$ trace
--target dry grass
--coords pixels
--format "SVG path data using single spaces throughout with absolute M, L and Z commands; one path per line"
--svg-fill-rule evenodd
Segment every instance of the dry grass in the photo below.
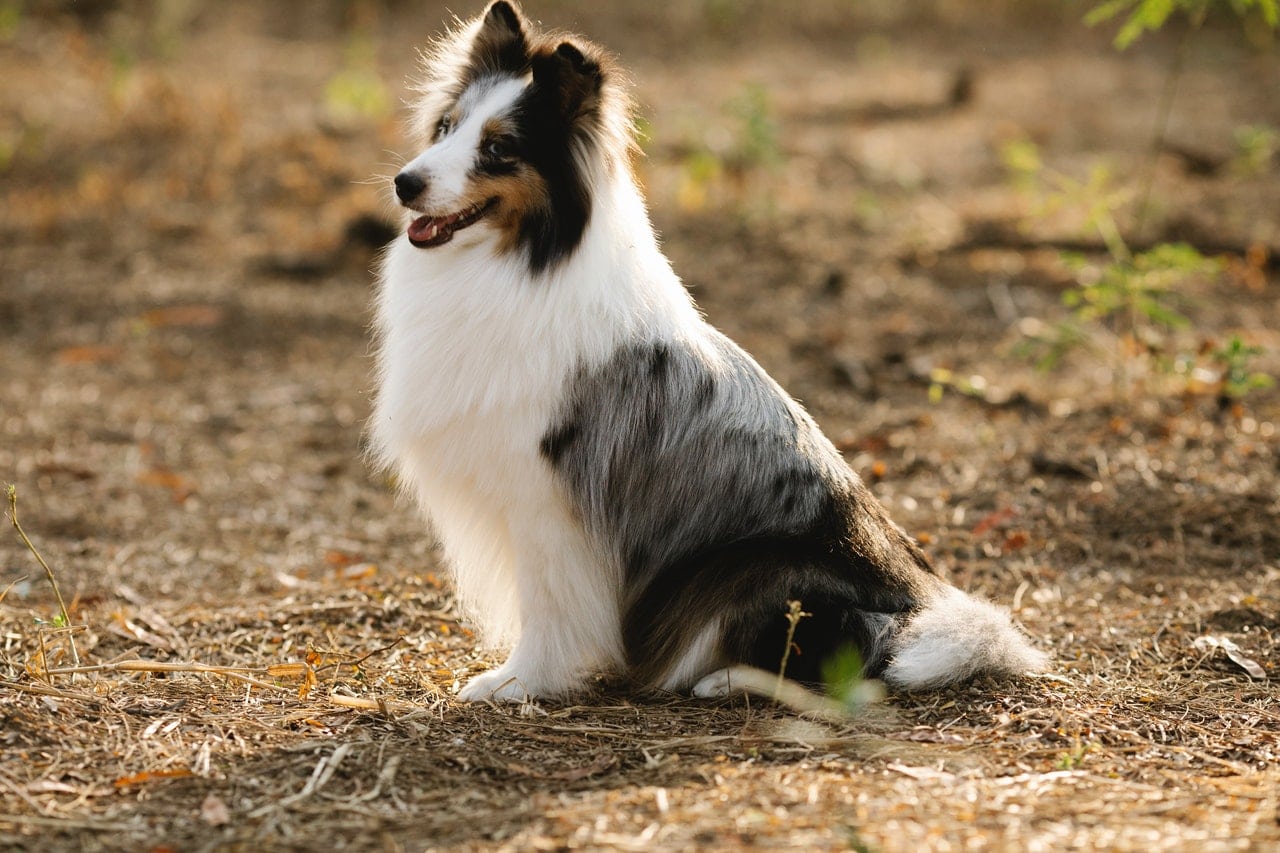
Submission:
M 839 724 L 757 701 L 714 703 L 631 693 L 615 683 L 571 706 L 541 703 L 515 708 L 457 705 L 449 697 L 459 679 L 493 662 L 475 654 L 471 637 L 449 614 L 447 596 L 431 584 L 403 582 L 167 613 L 122 599 L 110 609 L 81 611 L 77 635 L 88 666 L 66 667 L 68 633 L 33 622 L 31 610 L 0 603 L 5 632 L 0 667 L 4 808 L 0 834 L 18 847 L 202 849 L 265 843 L 271 849 L 459 847 L 681 849 L 739 843 L 890 850 L 946 849 L 1261 849 L 1280 840 L 1280 717 L 1271 683 L 1252 681 L 1223 657 L 1198 653 L 1191 644 L 1201 627 L 1175 615 L 1152 632 L 1104 605 L 1095 622 L 1102 631 L 1058 640 L 1060 654 L 1075 656 L 1051 676 L 1017 684 L 981 683 L 931 696 L 903 696 Z M 1274 635 L 1237 623 L 1234 631 L 1270 669 L 1280 657 Z M 1098 642 L 1108 621 L 1127 624 L 1143 641 Z

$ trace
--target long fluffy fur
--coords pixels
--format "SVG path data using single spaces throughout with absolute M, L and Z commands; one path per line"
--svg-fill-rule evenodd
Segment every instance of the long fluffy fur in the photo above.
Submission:
M 413 213 L 410 234 L 388 247 L 377 308 L 379 388 L 370 430 L 376 462 L 391 468 L 433 521 L 453 573 L 459 602 L 491 643 L 512 648 L 506 664 L 467 683 L 460 698 L 509 700 L 569 694 L 600 670 L 627 671 L 643 683 L 704 694 L 722 691 L 724 668 L 742 664 L 776 668 L 785 643 L 787 600 L 799 600 L 810 614 L 796 629 L 788 676 L 820 681 L 823 661 L 846 645 L 858 647 L 868 672 L 906 689 L 930 688 L 983 673 L 1017 675 L 1045 664 L 1004 612 L 955 590 L 936 577 L 923 554 L 892 522 L 807 414 L 746 353 L 706 324 L 662 254 L 629 166 L 635 144 L 625 82 L 606 53 L 576 37 L 535 33 L 512 4 L 499 1 L 474 21 L 456 24 L 428 53 L 415 121 L 427 148 L 402 171 L 396 190 Z

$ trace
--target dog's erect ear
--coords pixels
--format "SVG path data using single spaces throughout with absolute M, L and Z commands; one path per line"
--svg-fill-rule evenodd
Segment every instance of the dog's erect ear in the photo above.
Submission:
M 517 7 L 506 0 L 498 0 L 488 7 L 476 35 L 471 54 L 471 65 L 476 74 L 503 72 L 518 74 L 523 72 L 528 60 L 528 47 L 522 19 Z
M 513 4 L 504 0 L 497 0 L 488 7 L 485 14 L 483 25 L 483 30 L 503 30 L 512 35 L 521 35 L 523 28 L 523 21 L 519 9 Z
M 571 123 L 580 115 L 590 110 L 597 101 L 603 80 L 600 64 L 586 56 L 578 47 L 567 41 L 561 43 L 553 53 L 536 55 L 532 61 L 532 74 L 534 83 L 545 95 L 566 122 Z

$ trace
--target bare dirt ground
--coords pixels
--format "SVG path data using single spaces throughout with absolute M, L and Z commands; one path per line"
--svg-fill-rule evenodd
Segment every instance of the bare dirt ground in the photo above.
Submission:
M 1016 351 L 1028 318 L 1056 322 L 1071 277 L 1057 250 L 1102 248 L 1063 216 L 1021 225 L 1032 205 L 1001 166 L 1001 145 L 1026 136 L 1054 168 L 1079 177 L 1106 160 L 1122 185 L 1140 183 L 1177 27 L 1118 54 L 1072 3 L 666 3 L 611 5 L 547 0 L 529 13 L 611 45 L 633 71 L 650 139 L 642 172 L 668 252 L 705 311 L 805 403 L 953 582 L 1007 604 L 1057 663 L 1047 678 L 893 697 L 858 718 L 820 721 L 762 701 L 708 703 L 607 685 L 576 703 L 504 708 L 459 706 L 450 698 L 460 679 L 495 663 L 457 619 L 429 532 L 360 456 L 370 385 L 367 334 L 374 254 L 395 221 L 383 180 L 409 152 L 398 107 L 414 51 L 447 17 L 439 3 L 0 3 L 0 479 L 17 484 L 20 521 L 55 570 L 71 611 L 79 674 L 45 576 L 13 531 L 0 532 L 0 847 L 7 849 L 695 849 L 755 846 L 871 850 L 1271 850 L 1280 845 L 1280 588 L 1280 395 L 1272 388 L 1220 406 L 1212 374 L 1131 373 L 1119 382 L 1106 354 L 1079 350 L 1046 375 Z M 1235 333 L 1266 350 L 1254 367 L 1279 375 L 1280 163 L 1272 156 L 1243 169 L 1234 129 L 1280 126 L 1278 49 L 1213 19 L 1188 44 L 1142 242 L 1181 239 L 1233 258 L 1229 273 L 1186 286 L 1184 348 L 1207 350 Z M 1233 641 L 1257 678 L 1202 638 Z M 157 672 L 159 662 L 224 668 L 216 672 Z

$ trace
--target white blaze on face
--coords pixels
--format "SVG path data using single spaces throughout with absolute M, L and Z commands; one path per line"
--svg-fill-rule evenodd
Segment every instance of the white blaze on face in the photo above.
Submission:
M 402 171 L 419 175 L 427 181 L 427 190 L 414 206 L 422 212 L 443 215 L 454 212 L 477 201 L 469 196 L 469 174 L 478 156 L 485 125 L 492 119 L 506 113 L 525 89 L 526 81 L 509 78 L 502 78 L 491 81 L 482 81 L 469 87 L 459 100 L 455 113 L 458 121 L 450 130 L 405 167 Z

